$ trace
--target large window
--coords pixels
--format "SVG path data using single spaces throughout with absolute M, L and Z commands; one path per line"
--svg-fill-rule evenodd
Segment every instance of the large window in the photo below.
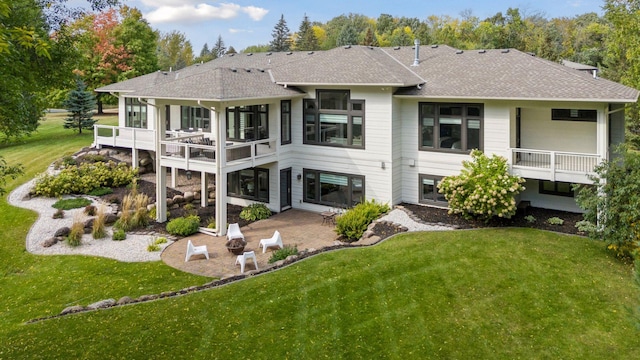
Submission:
M 337 146 L 359 148 L 364 148 L 364 111 L 365 100 L 350 100 L 350 92 L 346 90 L 318 90 L 316 99 L 305 99 L 303 104 L 304 118 L 304 143 L 309 144 Z
M 431 150 L 435 149 L 442 150 L 460 152 L 468 152 L 474 149 L 478 149 L 482 150 L 482 136 L 483 106 L 478 104 L 423 103 L 419 103 L 419 122 L 420 150 Z
M 304 169 L 304 201 L 314 203 L 332 206 L 349 207 L 353 206 L 364 200 L 364 176 L 335 173 L 317 171 L 317 170 Z
M 252 168 L 229 173 L 228 176 L 228 196 L 238 197 L 265 202 L 269 202 L 269 170 L 260 168 Z
M 181 129 L 203 129 L 204 131 L 211 132 L 211 123 L 210 110 L 205 108 L 199 107 L 181 106 Z
M 442 178 L 442 177 L 420 174 L 419 177 L 419 203 L 432 204 L 446 206 L 448 203 L 444 195 L 438 192 L 438 185 Z
M 576 121 L 597 122 L 597 110 L 565 109 L 552 109 L 552 120 L 567 121 Z
M 555 182 L 543 180 L 539 180 L 539 193 L 542 194 L 571 197 L 574 197 L 574 192 L 572 188 L 572 184 L 565 182 Z
M 292 142 L 291 135 L 291 100 L 282 100 L 281 103 L 281 144 L 289 144 Z
M 249 106 L 228 107 L 226 112 L 227 116 L 226 122 L 227 128 L 227 139 L 235 141 L 251 141 L 267 139 L 269 137 L 268 124 L 268 105 L 255 105 Z
M 139 100 L 131 98 L 125 98 L 125 126 L 135 128 L 147 128 L 147 104 L 142 104 Z

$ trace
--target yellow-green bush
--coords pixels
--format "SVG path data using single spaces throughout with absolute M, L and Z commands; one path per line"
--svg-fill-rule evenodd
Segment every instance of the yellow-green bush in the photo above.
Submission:
M 357 205 L 336 218 L 336 232 L 344 237 L 347 242 L 351 242 L 359 240 L 370 224 L 381 215 L 389 211 L 389 206 L 386 204 L 377 203 L 374 199 L 370 201 L 365 201 Z
M 41 196 L 56 197 L 67 194 L 86 194 L 100 187 L 117 187 L 129 184 L 134 179 L 137 174 L 137 169 L 133 169 L 124 163 L 115 164 L 114 162 L 105 163 L 100 162 L 96 163 L 86 163 L 79 166 L 69 166 L 64 169 L 57 175 L 51 175 L 47 174 L 40 177 L 36 182 L 34 193 Z

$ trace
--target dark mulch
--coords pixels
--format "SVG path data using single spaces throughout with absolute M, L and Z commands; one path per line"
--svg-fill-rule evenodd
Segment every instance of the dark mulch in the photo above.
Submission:
M 402 203 L 403 206 L 421 220 L 428 223 L 440 223 L 448 225 L 454 225 L 462 229 L 494 227 L 522 227 L 533 228 L 571 234 L 580 234 L 575 226 L 576 222 L 583 220 L 582 214 L 563 211 L 529 207 L 526 212 L 520 211 L 510 219 L 499 218 L 495 217 L 486 223 L 481 220 L 468 220 L 459 215 L 452 215 L 448 214 L 448 210 L 420 205 Z M 548 223 L 547 220 L 554 217 L 557 217 L 565 221 L 562 225 L 553 225 Z M 533 216 L 535 222 L 529 222 L 525 217 L 529 215 Z
M 184 216 L 195 212 L 201 218 L 201 226 L 206 227 L 210 219 L 215 217 L 215 205 L 211 205 L 206 207 L 202 207 L 197 203 L 193 202 L 194 210 L 185 210 L 182 206 L 178 208 L 172 208 L 168 209 L 169 213 L 168 220 Z M 151 204 L 156 202 L 155 183 L 139 179 L 137 182 L 137 189 L 138 193 L 146 194 L 149 198 Z M 238 223 L 241 227 L 249 224 L 249 221 L 240 218 L 241 206 L 233 205 L 227 205 L 227 211 L 228 223 Z M 102 196 L 105 201 L 110 202 L 115 198 L 120 205 L 123 198 L 132 191 L 130 187 L 120 187 L 118 188 L 113 188 L 113 193 Z M 161 233 L 165 233 L 166 223 L 162 223 L 152 222 L 146 229 Z M 171 198 L 176 195 L 183 195 L 183 193 L 177 190 L 167 187 L 167 198 Z

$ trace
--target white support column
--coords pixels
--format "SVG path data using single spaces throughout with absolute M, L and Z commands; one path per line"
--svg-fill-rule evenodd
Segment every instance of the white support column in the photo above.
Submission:
M 139 166 L 139 152 L 137 148 L 135 146 L 136 146 L 134 142 L 134 147 L 132 149 L 132 168 L 138 168 Z
M 178 170 L 174 167 L 172 167 L 171 170 L 171 186 L 172 188 L 176 188 L 177 184 L 177 174 Z
M 598 110 L 597 125 L 597 137 L 596 139 L 597 153 L 602 159 L 606 159 L 608 154 L 608 105 L 605 104 L 602 108 Z
M 166 130 L 165 121 L 165 111 L 156 111 L 153 118 L 156 125 L 155 137 L 156 185 L 156 220 L 159 222 L 165 222 L 167 219 L 167 194 L 166 196 L 167 180 L 166 167 L 162 166 L 161 162 L 162 154 L 162 146 L 160 142 L 164 140 Z
M 224 107 L 220 107 L 222 109 L 216 108 L 215 113 L 215 118 L 216 158 L 215 178 L 216 182 L 215 191 L 216 195 L 215 202 L 216 233 L 222 236 L 226 235 L 226 226 L 228 221 L 227 216 L 227 186 L 226 179 L 227 175 L 225 170 L 226 158 L 226 152 L 225 148 L 226 138 L 226 119 L 222 111 L 224 111 Z
M 205 207 L 208 206 L 208 182 L 207 173 L 203 171 L 201 173 L 201 203 L 201 207 Z

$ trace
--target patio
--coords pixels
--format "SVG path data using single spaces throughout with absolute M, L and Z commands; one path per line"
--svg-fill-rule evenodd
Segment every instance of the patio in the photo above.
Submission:
M 277 229 L 281 234 L 284 245 L 297 246 L 299 251 L 306 249 L 319 249 L 323 247 L 334 245 L 337 236 L 334 225 L 323 224 L 323 217 L 318 213 L 294 209 L 274 215 L 267 219 L 258 221 L 241 228 L 247 244 L 244 251 L 255 251 L 259 270 L 268 267 L 268 261 L 276 247 L 270 248 L 263 254 L 259 243 L 261 239 L 270 238 Z M 200 233 L 178 240 L 166 248 L 160 257 L 168 265 L 183 271 L 203 276 L 220 278 L 240 274 L 240 266 L 235 264 L 236 256 L 229 252 L 225 246 L 226 237 L 215 237 Z M 188 262 L 184 261 L 186 253 L 188 239 L 198 246 L 206 244 L 210 259 L 208 260 L 202 255 L 192 256 Z M 250 260 L 245 269 L 245 273 L 256 269 Z

